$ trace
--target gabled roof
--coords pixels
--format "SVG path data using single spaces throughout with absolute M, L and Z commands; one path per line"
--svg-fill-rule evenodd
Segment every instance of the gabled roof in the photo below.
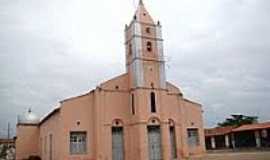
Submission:
M 253 130 L 266 129 L 270 128 L 270 122 L 266 122 L 262 123 L 258 123 L 254 124 L 243 125 L 239 127 L 232 130 L 233 132 L 248 131 Z
M 60 107 L 57 108 L 52 111 L 41 120 L 38 125 L 40 126 L 41 125 L 51 118 L 51 117 L 60 111 Z
M 78 96 L 68 98 L 60 101 L 60 105 L 61 104 L 65 102 L 79 98 L 86 96 L 92 93 L 94 90 L 91 90 L 91 91 L 84 94 L 82 94 Z

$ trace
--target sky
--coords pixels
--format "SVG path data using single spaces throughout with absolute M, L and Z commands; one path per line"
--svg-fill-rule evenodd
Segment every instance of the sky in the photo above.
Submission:
M 12 127 L 12 134 L 14 134 L 17 115 L 25 113 L 29 107 L 40 117 L 52 110 L 61 100 L 88 92 L 102 82 L 125 72 L 124 26 L 130 22 L 135 11 L 138 0 L 42 0 L 0 0 L 0 138 L 7 135 L 7 123 L 10 122 Z M 270 0 L 172 0 L 167 1 L 161 0 L 145 0 L 146 7 L 155 21 L 160 20 L 163 27 L 164 47 L 164 53 L 166 57 L 166 68 L 167 80 L 180 87 L 186 98 L 202 103 L 204 112 L 204 122 L 206 127 L 212 127 L 232 114 L 243 114 L 259 117 L 262 122 L 270 119 L 270 25 L 269 17 L 270 13 Z

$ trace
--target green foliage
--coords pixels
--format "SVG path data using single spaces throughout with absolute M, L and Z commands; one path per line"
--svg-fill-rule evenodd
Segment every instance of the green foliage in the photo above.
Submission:
M 7 145 L 2 145 L 2 147 L 0 147 L 0 158 L 4 158 L 5 160 L 7 153 L 7 149 L 8 149 Z
M 224 122 L 218 123 L 219 128 L 220 127 L 233 126 L 237 127 L 245 124 L 250 124 L 257 123 L 258 121 L 258 117 L 254 116 L 237 115 L 231 115 L 231 118 L 227 118 Z

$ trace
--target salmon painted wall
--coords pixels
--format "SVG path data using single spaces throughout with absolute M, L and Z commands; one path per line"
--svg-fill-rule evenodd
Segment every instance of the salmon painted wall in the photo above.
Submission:
M 40 139 L 39 152 L 35 151 L 41 155 L 43 160 L 48 160 L 48 137 L 53 134 L 53 160 L 112 160 L 112 126 L 124 127 L 124 155 L 126 160 L 145 160 L 149 159 L 149 152 L 147 126 L 159 126 L 161 130 L 162 156 L 164 160 L 171 160 L 170 127 L 174 126 L 176 138 L 177 154 L 178 159 L 186 158 L 193 154 L 200 155 L 205 153 L 204 144 L 202 113 L 201 105 L 184 99 L 181 90 L 169 82 L 166 83 L 162 41 L 161 31 L 161 27 L 159 23 L 155 23 L 141 2 L 130 25 L 126 27 L 126 53 L 127 73 L 121 75 L 101 84 L 94 90 L 84 95 L 72 98 L 62 101 L 59 111 L 40 125 L 40 135 L 38 129 L 29 131 L 34 134 L 35 132 L 37 137 L 36 144 Z M 70 155 L 70 132 L 82 131 L 87 133 L 87 150 L 86 154 L 80 155 Z M 187 139 L 188 135 L 187 128 L 197 128 L 199 132 L 200 145 L 195 147 L 189 147 Z M 18 143 L 20 145 L 29 143 L 27 139 L 21 140 L 28 131 L 22 128 L 20 133 L 18 131 L 20 137 Z M 150 96 L 152 92 L 155 94 L 156 113 L 152 113 Z M 147 41 L 152 41 L 152 51 L 147 50 Z M 132 93 L 134 96 L 134 106 L 135 114 L 132 113 Z M 150 27 L 150 33 L 145 31 Z M 130 54 L 130 48 L 133 52 Z
M 49 136 L 53 134 L 53 160 L 61 159 L 76 160 L 101 159 L 112 160 L 112 138 L 111 130 L 113 126 L 117 126 L 115 122 L 119 122 L 118 126 L 123 126 L 124 133 L 125 158 L 131 160 L 148 159 L 148 144 L 147 125 L 160 125 L 161 130 L 162 140 L 162 153 L 164 160 L 169 160 L 170 156 L 169 121 L 173 121 L 175 128 L 176 135 L 177 155 L 182 158 L 191 155 L 204 153 L 204 143 L 202 115 L 201 105 L 185 100 L 182 96 L 181 91 L 170 83 L 167 84 L 169 90 L 150 89 L 138 89 L 129 91 L 127 83 L 128 78 L 125 74 L 100 85 L 97 89 L 88 94 L 63 101 L 59 112 L 55 114 L 46 121 L 40 127 L 40 135 L 37 127 L 35 130 L 36 136 L 36 143 L 39 144 L 39 151 L 35 151 L 45 160 L 49 159 Z M 87 154 L 83 155 L 70 155 L 69 148 L 70 131 L 87 131 Z M 200 137 L 200 146 L 192 148 L 187 145 L 187 128 L 198 128 Z M 150 106 L 150 93 L 155 91 L 156 97 L 156 101 L 157 113 L 151 113 Z M 19 138 L 16 144 L 27 144 L 24 138 L 22 133 L 29 133 L 34 131 L 23 128 L 23 132 L 18 129 L 18 137 L 24 139 L 22 143 Z M 135 116 L 131 111 L 130 93 L 134 93 L 135 97 Z M 22 151 L 26 154 L 31 154 L 25 151 Z M 45 138 L 47 141 L 45 145 Z M 154 124 L 152 120 L 155 120 Z
M 40 124 L 39 147 L 39 154 L 42 159 L 43 160 L 49 160 L 50 158 L 50 147 L 53 147 L 51 148 L 52 152 L 52 160 L 58 160 L 61 153 L 61 150 L 62 146 L 58 141 L 61 137 L 60 129 L 61 129 L 60 121 L 61 117 L 59 112 L 52 116 L 41 125 Z M 52 144 L 50 144 L 50 138 L 52 138 Z
M 29 155 L 39 155 L 39 145 L 38 147 L 39 141 L 39 129 L 37 125 L 17 125 L 16 132 L 17 136 L 16 143 L 16 158 L 17 160 L 21 160 L 27 158 L 29 158 Z
M 199 137 L 200 145 L 196 147 L 189 147 L 188 150 L 189 154 L 192 155 L 205 153 L 205 145 L 204 134 L 203 123 L 202 110 L 201 105 L 197 104 L 187 100 L 184 100 L 183 106 L 183 110 L 185 123 L 184 122 L 186 128 L 198 128 L 199 130 Z M 187 136 L 187 132 L 183 135 Z M 187 141 L 187 138 L 186 139 Z
M 79 159 L 88 160 L 93 159 L 95 155 L 96 146 L 95 141 L 94 129 L 95 131 L 94 124 L 94 113 L 93 108 L 94 98 L 93 93 L 89 93 L 89 94 L 79 97 L 62 102 L 60 117 L 61 115 L 60 126 L 61 126 L 60 130 L 61 136 L 60 136 L 58 141 L 61 145 L 60 150 L 61 148 L 60 154 L 61 152 L 59 159 L 72 160 L 81 160 Z M 80 131 L 88 133 L 87 134 L 87 150 L 86 154 L 80 155 L 71 155 L 69 145 L 70 147 L 70 132 L 73 132 L 72 131 L 76 132 Z

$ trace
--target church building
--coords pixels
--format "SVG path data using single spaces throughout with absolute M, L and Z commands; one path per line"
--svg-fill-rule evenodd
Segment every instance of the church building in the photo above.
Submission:
M 125 26 L 126 69 L 126 73 L 102 83 L 88 93 L 61 101 L 58 107 L 40 120 L 30 111 L 18 119 L 17 128 L 16 151 L 16 159 L 21 160 L 26 159 L 31 156 L 37 156 L 44 160 L 176 160 L 185 159 L 195 156 L 199 156 L 205 154 L 205 146 L 202 111 L 202 106 L 198 103 L 186 99 L 180 89 L 166 80 L 164 53 L 163 47 L 162 28 L 160 22 L 155 22 L 146 9 L 141 0 L 130 24 Z

